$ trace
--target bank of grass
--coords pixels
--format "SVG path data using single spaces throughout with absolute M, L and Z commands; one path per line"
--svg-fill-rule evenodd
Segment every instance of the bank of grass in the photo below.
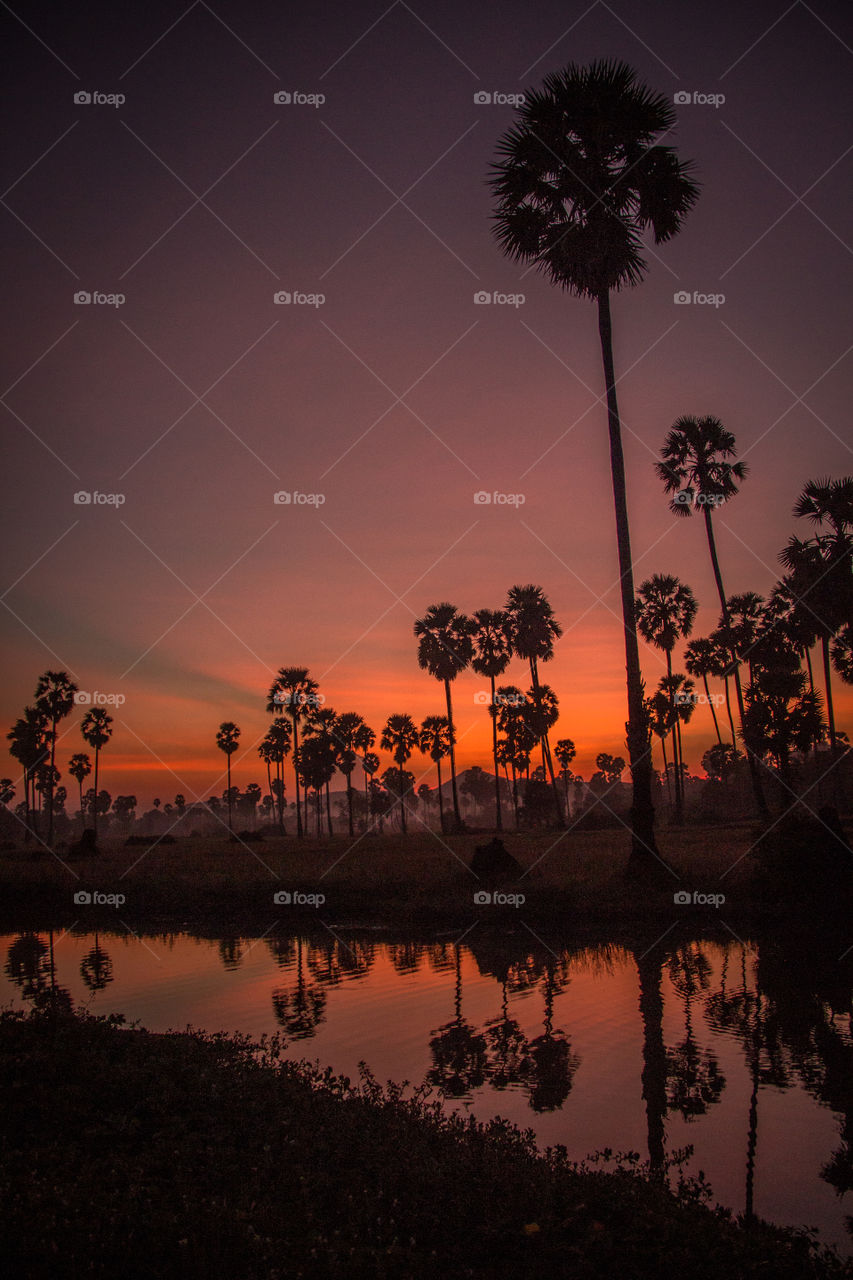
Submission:
M 230 842 L 227 836 L 180 838 L 173 843 L 126 847 L 121 840 L 105 838 L 98 855 L 70 862 L 62 849 L 58 858 L 36 846 L 0 852 L 0 893 L 9 911 L 20 913 L 32 909 L 57 920 L 88 917 L 73 900 L 79 889 L 123 895 L 125 916 L 140 919 L 151 916 L 179 921 L 209 916 L 257 919 L 276 913 L 275 892 L 282 890 L 324 894 L 323 912 L 329 917 L 405 923 L 441 919 L 470 920 L 473 912 L 493 913 L 496 908 L 475 905 L 474 892 L 485 887 L 468 869 L 475 847 L 491 835 L 440 836 L 416 831 L 405 837 L 389 834 L 299 840 L 294 837 L 267 837 L 260 843 Z M 505 844 L 526 872 L 517 882 L 502 886 L 507 892 L 524 893 L 524 918 L 567 920 L 647 919 L 657 911 L 672 915 L 674 890 L 725 893 L 728 911 L 750 910 L 755 829 L 743 824 L 662 829 L 658 838 L 661 852 L 675 874 L 663 874 L 656 889 L 639 889 L 624 880 L 631 836 L 625 830 L 505 835 Z
M 276 1043 L 196 1034 L 154 1035 L 92 1018 L 42 1014 L 0 1016 L 0 1089 L 3 1094 L 0 1246 L 8 1274 L 26 1276 L 185 1277 L 401 1279 L 481 1277 L 684 1280 L 787 1280 L 852 1275 L 833 1253 L 815 1248 L 807 1235 L 756 1223 L 745 1229 L 723 1211 L 707 1208 L 702 1186 L 685 1181 L 676 1194 L 635 1172 L 576 1168 L 559 1151 L 538 1155 L 532 1137 L 500 1121 L 485 1126 L 442 1115 L 439 1105 L 365 1078 L 359 1085 L 280 1058 Z

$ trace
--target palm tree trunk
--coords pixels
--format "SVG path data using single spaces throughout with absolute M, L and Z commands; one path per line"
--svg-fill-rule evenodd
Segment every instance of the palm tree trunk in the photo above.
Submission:
M 333 834 L 333 830 L 330 803 L 330 784 L 327 779 L 325 786 L 326 815 L 327 817 L 328 833 L 331 837 Z
M 55 756 L 57 733 L 57 723 L 55 719 L 52 723 L 50 764 L 50 772 L 48 784 L 48 827 L 47 842 L 52 848 L 54 827 L 54 806 L 53 802 L 54 792 L 54 782 Z
M 440 757 L 436 760 L 438 781 L 438 795 L 440 819 L 440 825 L 441 833 L 444 834 L 444 812 L 442 788 L 441 777 L 441 772 Z
M 827 714 L 832 760 L 836 757 L 836 732 L 832 692 L 830 654 L 830 644 L 828 634 L 824 633 L 821 639 L 824 673 Z
M 650 746 L 643 703 L 643 684 L 640 666 L 634 604 L 634 588 L 621 427 L 615 387 L 609 290 L 605 289 L 598 296 L 599 330 L 606 390 L 612 480 L 614 499 L 622 608 L 625 638 L 628 715 L 627 740 L 632 778 L 632 845 L 628 868 L 628 874 L 646 873 L 654 866 L 653 859 L 659 857 L 654 831 L 654 807 L 652 799 Z
M 404 781 L 402 763 L 398 767 L 400 777 L 399 779 L 400 795 L 399 793 L 400 812 L 402 828 L 402 834 L 407 835 L 407 829 L 404 792 Z
M 530 658 L 531 677 L 534 691 L 534 695 L 542 729 L 542 736 L 541 740 L 543 759 L 543 763 L 547 763 L 547 767 L 550 778 L 557 822 L 558 827 L 563 828 L 565 824 L 563 817 L 550 749 L 547 730 L 545 726 L 542 710 L 541 694 L 538 677 L 538 665 L 535 658 Z
M 491 675 L 491 703 L 490 707 L 492 723 L 493 753 L 493 759 L 495 774 L 496 829 L 499 833 L 503 831 L 500 791 L 499 769 L 497 755 L 497 717 L 495 713 L 495 677 Z
M 445 686 L 447 715 L 450 731 L 450 757 L 454 818 L 457 830 L 462 829 L 462 822 L 459 807 L 457 788 L 455 763 L 454 728 L 452 713 L 452 707 L 450 687 L 450 681 L 444 680 Z
M 519 831 L 519 810 L 518 801 L 517 774 L 514 759 L 511 766 L 512 770 L 512 792 L 515 823 L 515 830 Z
M 737 751 L 737 745 L 736 732 L 732 714 L 729 681 L 728 675 L 724 675 L 724 680 L 725 694 L 727 713 L 730 725 L 733 745 Z
M 227 755 L 227 775 L 228 797 L 229 834 L 233 834 L 232 817 L 232 805 L 231 782 L 230 751 Z
M 350 837 L 354 837 L 353 808 L 353 803 L 351 781 L 351 771 L 346 775 L 347 789 L 348 817 L 348 832 Z
M 730 624 L 730 617 L 716 550 L 710 506 L 705 503 L 704 510 L 705 526 L 714 575 L 720 602 L 725 632 L 728 636 Z M 754 755 L 744 743 L 756 806 L 762 821 L 768 821 L 770 816 L 760 776 Z M 730 648 L 729 653 L 734 666 L 734 678 L 741 728 L 743 729 L 745 711 L 738 664 L 734 652 Z
M 303 835 L 303 828 L 302 817 L 300 807 L 300 791 L 297 766 L 298 750 L 298 723 L 295 708 L 292 711 L 293 735 L 293 751 L 295 792 L 297 823 L 297 834 L 300 839 Z M 306 815 L 306 826 L 307 824 L 307 813 Z
M 93 811 L 93 825 L 95 840 L 97 842 L 98 810 L 98 788 L 99 766 L 99 757 L 100 749 L 96 746 L 95 751 L 94 782 L 94 795 L 92 807 Z
M 676 823 L 680 825 L 683 823 L 683 795 L 678 732 L 678 717 L 675 704 L 675 695 L 672 680 L 671 650 L 667 649 L 666 654 L 670 704 L 670 715 L 672 723 L 673 754 L 675 766 L 675 815 Z
M 661 741 L 664 764 L 664 770 L 667 786 L 668 797 L 670 805 L 672 804 L 672 790 L 670 776 L 668 771 L 668 767 L 665 744 L 666 733 L 661 736 Z
M 711 700 L 707 678 L 707 674 L 703 674 L 703 681 L 707 699 L 710 707 L 719 744 L 722 745 L 722 739 L 713 702 Z

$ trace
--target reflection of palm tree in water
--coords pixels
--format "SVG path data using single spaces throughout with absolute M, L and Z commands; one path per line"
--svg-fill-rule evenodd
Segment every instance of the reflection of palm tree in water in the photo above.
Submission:
M 304 972 L 303 941 L 301 937 L 296 941 L 297 961 L 296 986 L 291 992 L 279 987 L 272 994 L 273 1010 L 278 1021 L 288 1035 L 295 1040 L 311 1038 L 315 1034 L 317 1026 L 323 1020 L 327 994 L 318 986 L 309 985 L 306 981 Z
M 348 943 L 334 937 L 320 945 L 313 945 L 309 948 L 307 960 L 309 969 L 317 981 L 325 985 L 336 985 L 347 979 L 364 977 L 368 974 L 374 962 L 375 948 L 373 944 L 351 939 Z
M 485 1023 L 484 1032 L 487 1048 L 487 1073 L 489 1081 L 494 1088 L 500 1090 L 521 1083 L 528 1075 L 532 1065 L 529 1044 L 518 1022 L 508 1015 L 508 968 L 501 974 L 502 1000 L 500 1014 Z
M 679 1111 L 686 1122 L 690 1122 L 707 1113 L 710 1106 L 719 1101 L 726 1082 L 715 1056 L 711 1050 L 702 1050 L 695 1038 L 692 1023 L 692 1002 L 697 992 L 706 991 L 709 987 L 711 966 L 699 943 L 693 943 L 688 946 L 679 948 L 669 961 L 668 966 L 673 985 L 682 997 L 684 1005 L 685 1033 L 684 1040 L 673 1049 L 667 1051 L 668 1109 Z
M 86 955 L 81 962 L 80 969 L 81 978 L 87 987 L 93 994 L 106 988 L 109 983 L 113 981 L 113 961 L 100 945 L 98 933 L 95 933 L 94 946 Z
M 579 1057 L 571 1052 L 571 1047 L 563 1030 L 553 1030 L 553 1012 L 555 995 L 564 988 L 563 983 L 556 977 L 554 963 L 549 958 L 544 983 L 544 1019 L 543 1034 L 532 1040 L 529 1045 L 530 1065 L 527 1075 L 527 1087 L 530 1106 L 536 1112 L 555 1110 L 561 1107 L 571 1091 L 575 1074 L 580 1063 Z
M 5 967 L 6 974 L 15 985 L 19 986 L 23 997 L 31 1001 L 34 1007 L 56 1013 L 72 1012 L 73 1001 L 69 991 L 56 983 L 56 977 L 53 930 L 49 930 L 49 944 L 46 944 L 38 934 L 26 932 L 15 939 L 10 946 Z
M 650 1169 L 655 1176 L 663 1178 L 665 1154 L 665 1119 L 667 1108 L 667 1058 L 663 1037 L 663 1003 L 661 989 L 662 963 L 658 946 L 653 944 L 640 954 L 634 953 L 639 982 L 639 1005 L 643 1029 L 643 1041 L 642 1096 L 645 1102 L 647 1121 L 647 1138 Z
M 426 1075 L 427 1083 L 438 1087 L 446 1097 L 465 1098 L 472 1089 L 480 1087 L 486 1078 L 487 1056 L 486 1040 L 462 1016 L 461 946 L 455 943 L 455 1018 L 433 1032 L 430 1044 L 433 1065 Z
M 747 1132 L 745 1194 L 745 1218 L 750 1222 L 754 1216 L 755 1167 L 758 1131 L 758 1103 L 760 1085 L 769 1085 L 782 1089 L 789 1087 L 790 1081 L 779 1036 L 778 1023 L 757 985 L 754 991 L 749 988 L 746 964 L 746 947 L 741 945 L 741 987 L 729 993 L 725 985 L 725 969 L 721 990 L 706 999 L 707 1016 L 712 1025 L 735 1035 L 744 1047 L 750 1072 L 751 1088 Z

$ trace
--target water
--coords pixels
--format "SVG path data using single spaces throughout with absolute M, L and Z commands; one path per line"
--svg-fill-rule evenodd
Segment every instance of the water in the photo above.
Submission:
M 853 1058 L 850 965 L 805 951 L 791 956 L 785 944 L 692 940 L 643 948 L 545 946 L 535 936 L 395 938 L 380 932 L 337 931 L 326 936 L 212 940 L 179 934 L 137 936 L 124 933 L 11 935 L 0 938 L 0 1005 L 18 1006 L 51 981 L 69 992 L 75 1004 L 98 1013 L 118 1012 L 152 1030 L 195 1028 L 260 1034 L 285 1030 L 290 1057 L 313 1059 L 355 1079 L 362 1060 L 380 1080 L 432 1081 L 452 1107 L 485 1119 L 497 1114 L 534 1131 L 543 1146 L 561 1143 L 576 1160 L 605 1147 L 658 1159 L 692 1143 L 689 1171 L 706 1176 L 718 1203 L 783 1224 L 816 1226 L 823 1240 L 850 1254 L 853 1196 L 835 1191 L 853 1184 Z

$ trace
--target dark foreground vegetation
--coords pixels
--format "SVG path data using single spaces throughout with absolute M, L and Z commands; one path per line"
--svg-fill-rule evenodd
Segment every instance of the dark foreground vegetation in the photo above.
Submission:
M 4 1205 L 0 1242 L 8 1274 L 25 1276 L 408 1277 L 684 1277 L 707 1280 L 771 1276 L 775 1279 L 853 1275 L 832 1252 L 815 1247 L 808 1235 L 753 1222 L 747 1229 L 724 1211 L 707 1208 L 708 1188 L 673 1172 L 674 1194 L 625 1159 L 613 1170 L 571 1164 L 559 1150 L 538 1155 L 531 1136 L 503 1123 L 450 1119 L 418 1092 L 380 1085 L 366 1074 L 359 1084 L 280 1058 L 281 1043 L 195 1034 L 160 1035 L 45 1009 L 26 1016 L 8 1012 L 0 1016 L 0 1084 L 4 1097 L 0 1183 Z

